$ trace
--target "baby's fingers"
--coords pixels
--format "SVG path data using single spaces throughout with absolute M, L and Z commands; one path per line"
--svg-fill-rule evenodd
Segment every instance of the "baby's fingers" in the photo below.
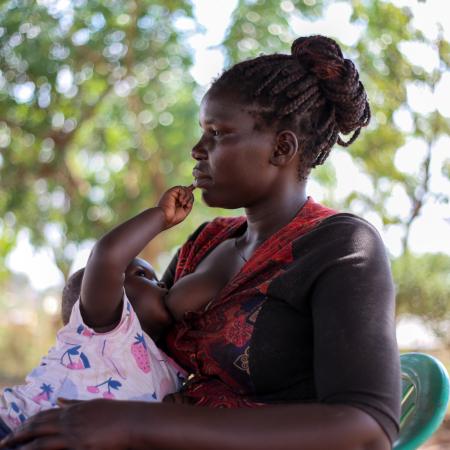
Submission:
M 194 197 L 192 192 L 193 190 L 192 184 L 191 186 L 183 188 L 182 201 L 183 208 L 188 206 L 194 202 Z

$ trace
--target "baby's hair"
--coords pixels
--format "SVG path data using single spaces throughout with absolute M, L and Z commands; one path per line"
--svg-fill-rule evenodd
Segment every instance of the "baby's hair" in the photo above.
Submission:
M 63 289 L 62 294 L 61 316 L 64 325 L 68 324 L 72 310 L 73 306 L 80 296 L 81 286 L 82 281 L 84 272 L 84 268 L 77 271 L 69 277 L 65 286 Z
M 296 132 L 302 151 L 302 160 L 300 178 L 304 179 L 313 167 L 323 164 L 335 143 L 348 147 L 358 136 L 362 127 L 367 126 L 370 120 L 370 109 L 364 87 L 360 81 L 358 72 L 352 61 L 345 59 L 339 46 L 334 40 L 320 35 L 297 38 L 291 46 L 291 55 L 281 54 L 264 55 L 237 64 L 226 71 L 211 85 L 210 93 L 219 92 L 224 88 L 231 89 L 242 103 L 256 107 L 254 113 L 262 119 L 267 127 L 274 125 L 280 130 L 287 125 Z M 347 134 L 354 132 L 346 143 L 339 134 Z

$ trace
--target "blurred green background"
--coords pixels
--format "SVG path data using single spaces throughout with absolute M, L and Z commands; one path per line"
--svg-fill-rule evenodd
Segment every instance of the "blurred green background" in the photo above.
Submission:
M 289 52 L 291 42 L 300 35 L 321 32 L 337 39 L 359 68 L 372 105 L 373 118 L 370 125 L 349 149 L 335 149 L 328 163 L 314 171 L 310 182 L 314 197 L 327 205 L 361 215 L 374 223 L 386 239 L 397 289 L 399 319 L 416 317 L 431 331 L 443 356 L 450 345 L 449 327 L 450 260 L 449 235 L 431 229 L 412 239 L 413 228 L 440 213 L 441 230 L 449 230 L 450 213 L 448 209 L 450 187 L 449 112 L 441 98 L 450 93 L 450 62 L 449 29 L 438 22 L 424 28 L 420 10 L 429 2 L 403 1 L 236 0 L 219 2 L 172 0 L 133 1 L 125 0 L 4 0 L 0 6 L 0 353 L 0 384 L 20 380 L 48 349 L 60 324 L 59 299 L 63 283 L 95 240 L 114 225 L 149 206 L 171 185 L 191 183 L 190 149 L 199 136 L 198 103 L 207 88 L 195 48 L 219 18 L 224 32 L 209 50 L 211 57 L 221 55 L 225 67 L 245 58 L 271 52 Z M 235 215 L 241 212 L 212 210 L 197 202 L 193 212 L 183 224 L 154 240 L 144 252 L 161 273 L 174 251 L 199 224 L 219 214 Z M 57 276 L 53 284 L 38 288 L 29 280 L 32 269 L 45 273 L 46 267 L 32 267 L 30 256 L 34 252 L 45 254 Z M 421 240 L 438 242 L 438 246 L 416 245 Z M 224 17 L 218 5 L 227 5 L 229 17 Z M 422 108 L 414 99 L 422 94 Z M 324 21 L 329 24 L 329 32 L 322 30 Z M 347 30 L 347 38 L 338 38 Z

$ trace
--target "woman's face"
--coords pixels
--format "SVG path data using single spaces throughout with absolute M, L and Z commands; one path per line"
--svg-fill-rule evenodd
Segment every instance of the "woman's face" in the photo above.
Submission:
M 200 126 L 203 132 L 200 140 L 192 149 L 192 156 L 197 162 L 193 171 L 194 184 L 202 190 L 203 201 L 210 206 L 228 208 L 248 207 L 267 197 L 277 175 L 277 168 L 270 163 L 270 157 L 274 147 L 276 135 L 273 129 L 256 127 L 255 118 L 246 107 L 237 101 L 235 97 L 222 91 L 213 93 L 209 91 L 203 99 L 200 108 Z

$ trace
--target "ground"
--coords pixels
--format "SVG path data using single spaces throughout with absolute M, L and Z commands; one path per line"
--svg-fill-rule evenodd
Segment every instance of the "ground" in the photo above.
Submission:
M 450 449 L 450 414 L 448 414 L 442 425 L 432 438 L 428 441 L 422 446 L 419 448 L 422 450 L 446 450 Z

